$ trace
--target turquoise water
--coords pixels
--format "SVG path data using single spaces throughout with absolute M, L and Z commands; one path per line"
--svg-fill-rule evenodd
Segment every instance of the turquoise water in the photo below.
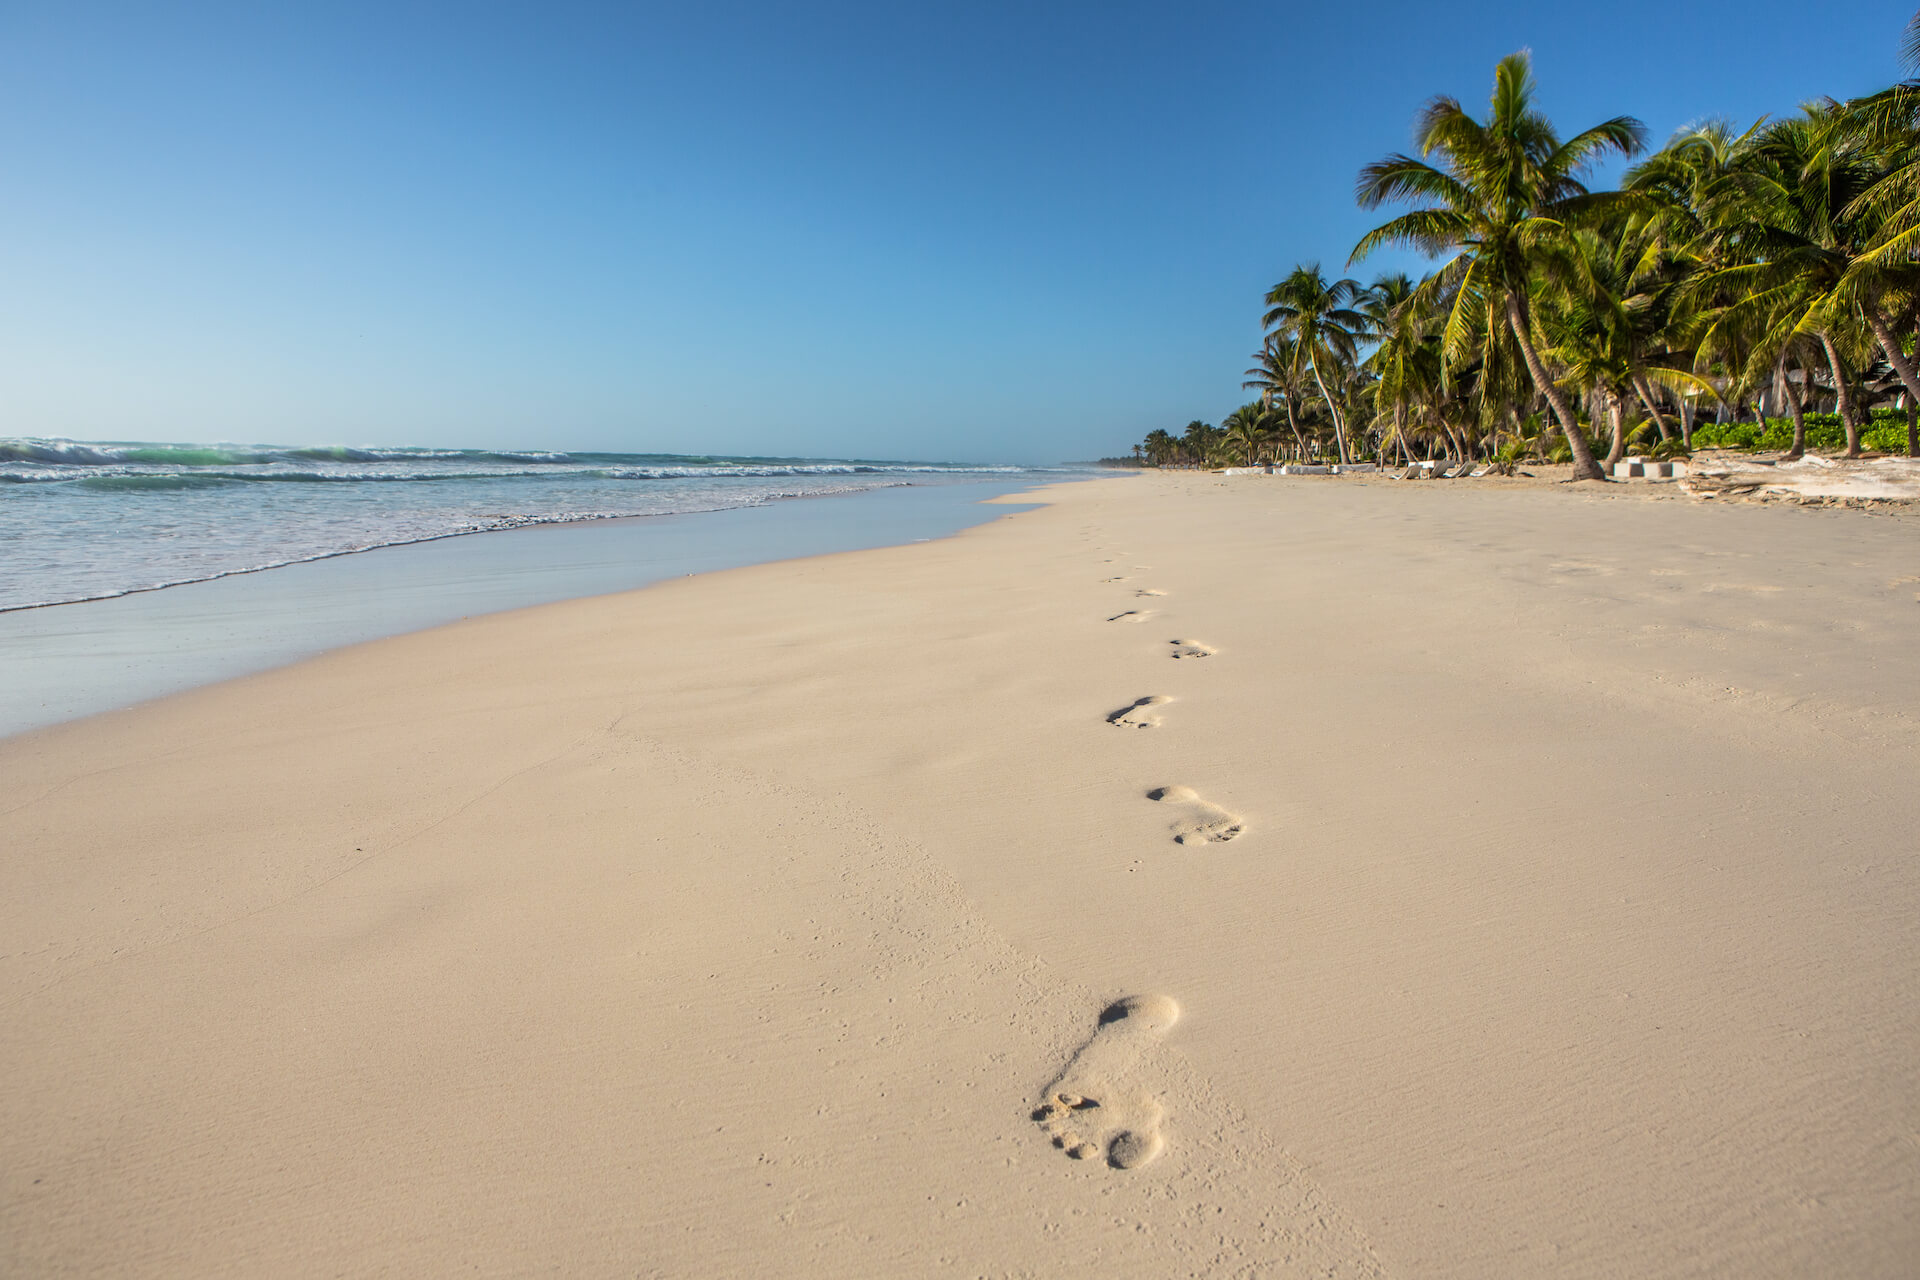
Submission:
M 34 438 L 0 439 L 0 610 L 105 598 L 366 550 L 528 526 L 756 507 L 787 498 L 814 497 L 894 486 L 962 483 L 1044 476 L 1046 469 L 893 461 L 371 447 L 77 442 Z
M 539 525 L 477 535 L 415 542 L 84 602 L 0 612 L 0 735 L 22 732 L 298 660 L 329 649 L 442 624 L 467 616 L 638 587 L 670 577 L 783 559 L 938 538 L 1018 509 L 981 503 L 1064 475 L 1025 472 L 989 475 L 947 472 L 810 501 L 756 501 L 735 509 Z M 0 510 L 12 505 L 13 492 L 0 487 Z

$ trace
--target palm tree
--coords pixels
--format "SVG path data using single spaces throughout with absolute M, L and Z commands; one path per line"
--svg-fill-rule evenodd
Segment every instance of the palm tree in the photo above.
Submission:
M 1201 420 L 1193 420 L 1188 424 L 1180 442 L 1180 447 L 1189 460 L 1198 466 L 1205 467 L 1220 444 L 1221 434 L 1219 429 Z
M 1301 458 L 1306 457 L 1308 445 L 1300 429 L 1298 411 L 1302 398 L 1300 364 L 1296 342 L 1282 334 L 1269 334 L 1261 351 L 1254 354 L 1255 366 L 1245 371 L 1249 381 L 1242 382 L 1242 388 L 1260 390 L 1262 402 L 1270 408 L 1279 402 Z
M 1572 407 L 1544 364 L 1534 340 L 1531 290 L 1543 251 L 1565 235 L 1570 220 L 1629 200 L 1619 193 L 1590 194 L 1577 176 L 1609 151 L 1629 156 L 1641 150 L 1643 126 L 1631 117 L 1615 117 L 1562 142 L 1548 119 L 1533 107 L 1535 88 L 1527 53 L 1512 54 L 1498 63 L 1487 122 L 1475 121 L 1453 97 L 1435 97 L 1416 119 L 1416 140 L 1422 155 L 1439 157 L 1440 166 L 1407 155 L 1393 155 L 1362 170 L 1356 193 L 1361 206 L 1370 209 L 1392 201 L 1430 200 L 1436 203 L 1397 217 L 1366 235 L 1353 250 L 1352 262 L 1387 244 L 1408 244 L 1432 254 L 1457 251 L 1440 273 L 1455 299 L 1443 335 L 1450 361 L 1464 357 L 1477 310 L 1490 332 L 1502 313 L 1522 352 L 1536 388 L 1547 398 L 1573 452 L 1575 479 L 1605 479 L 1575 419 Z
M 1669 348 L 1672 305 L 1682 277 L 1674 262 L 1634 220 L 1616 219 L 1574 230 L 1543 258 L 1543 273 L 1551 288 L 1544 290 L 1543 327 L 1558 338 L 1553 355 L 1612 417 L 1612 437 L 1607 459 L 1609 467 L 1622 456 L 1629 395 L 1638 399 L 1653 420 L 1663 440 L 1671 437 L 1653 391 L 1654 383 L 1676 391 L 1703 390 L 1713 394 L 1712 384 L 1668 364 L 1677 354 Z
M 1436 312 L 1431 299 L 1405 275 L 1382 276 L 1369 290 L 1363 308 L 1378 345 L 1365 364 L 1376 380 L 1371 387 L 1377 425 L 1381 428 L 1383 461 L 1390 440 L 1398 443 L 1406 460 L 1412 461 L 1408 440 L 1410 428 L 1423 409 L 1437 402 L 1444 378 Z
M 1143 443 L 1146 455 L 1150 463 L 1157 467 L 1164 466 L 1176 456 L 1178 449 L 1178 444 L 1174 437 L 1164 429 L 1157 428 L 1147 433 Z
M 1224 447 L 1244 465 L 1252 466 L 1258 464 L 1271 445 L 1273 418 L 1271 410 L 1257 400 L 1235 410 L 1222 421 Z
M 1885 174 L 1845 136 L 1844 114 L 1837 103 L 1810 103 L 1799 117 L 1771 123 L 1757 135 L 1744 161 L 1745 175 L 1739 195 L 1714 211 L 1712 234 L 1722 243 L 1721 259 L 1732 262 L 1702 276 L 1694 291 L 1712 290 L 1728 300 L 1702 344 L 1714 346 L 1722 326 L 1747 332 L 1804 333 L 1817 340 L 1832 375 L 1838 408 L 1846 430 L 1849 458 L 1860 455 L 1860 419 L 1850 390 L 1855 371 L 1869 363 L 1873 341 L 1898 349 L 1880 309 L 1888 294 L 1908 290 L 1907 267 L 1862 267 L 1872 229 L 1859 213 L 1862 198 Z M 1768 321 L 1778 313 L 1791 321 L 1791 328 Z
M 1309 367 L 1332 416 L 1340 463 L 1349 462 L 1345 419 L 1328 380 L 1339 382 L 1341 369 L 1352 364 L 1358 343 L 1366 331 L 1366 317 L 1352 308 L 1363 292 L 1356 280 L 1344 279 L 1328 283 L 1316 262 L 1297 267 L 1265 296 L 1268 309 L 1263 318 L 1263 328 L 1276 329 L 1294 342 L 1296 368 Z
M 1844 168 L 1846 180 L 1865 186 L 1840 212 L 1848 234 L 1849 260 L 1834 290 L 1836 301 L 1855 307 L 1911 401 L 1920 400 L 1920 369 L 1893 328 L 1894 319 L 1910 315 L 1920 292 L 1920 264 L 1914 260 L 1920 245 L 1920 165 L 1920 83 L 1911 82 L 1819 115 L 1826 135 L 1823 159 Z M 1903 194 L 1909 197 L 1904 206 L 1893 203 Z

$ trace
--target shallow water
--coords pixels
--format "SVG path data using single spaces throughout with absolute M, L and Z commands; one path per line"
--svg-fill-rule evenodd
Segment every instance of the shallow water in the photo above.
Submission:
M 352 552 L 470 533 L 545 524 L 750 507 L 786 498 L 1030 474 L 1029 468 L 854 460 L 428 449 L 83 443 L 29 438 L 0 439 L 0 609 L 102 598 Z
M 981 504 L 1041 479 L 987 481 L 946 476 L 942 483 L 888 488 L 815 500 L 776 502 L 731 510 L 532 527 L 403 545 L 105 599 L 0 613 L 0 735 L 21 732 L 283 664 L 340 646 L 430 627 L 472 615 L 633 588 L 672 577 L 775 560 L 932 539 L 996 518 L 1018 508 Z

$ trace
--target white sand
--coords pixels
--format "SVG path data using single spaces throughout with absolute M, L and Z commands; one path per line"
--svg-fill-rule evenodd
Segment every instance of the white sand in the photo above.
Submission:
M 1920 1253 L 1920 788 L 1920 523 L 1910 516 L 1646 499 L 1615 489 L 1186 476 L 1062 485 L 1048 506 L 932 544 L 755 568 L 460 624 L 0 743 L 0 940 L 0 1272 L 10 1275 L 1171 1276 L 1905 1276 Z

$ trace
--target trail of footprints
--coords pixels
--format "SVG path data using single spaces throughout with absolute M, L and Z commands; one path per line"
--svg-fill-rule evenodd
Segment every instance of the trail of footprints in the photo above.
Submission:
M 1164 995 L 1129 996 L 1102 1011 L 1093 1034 L 1047 1087 L 1032 1117 L 1056 1147 L 1075 1160 L 1102 1160 L 1113 1169 L 1132 1170 L 1150 1163 L 1165 1150 L 1164 1109 L 1144 1081 L 1153 1048 L 1179 1018 L 1178 1004 Z M 1148 791 L 1145 798 L 1171 807 L 1177 815 L 1169 830 L 1175 842 L 1183 845 L 1230 842 L 1245 830 L 1242 820 L 1182 785 L 1168 785 Z M 1148 695 L 1108 713 L 1106 723 L 1118 728 L 1158 728 L 1163 722 L 1158 710 L 1174 700 L 1168 695 Z M 1173 659 L 1209 658 L 1218 651 L 1196 640 L 1175 639 L 1168 642 Z M 1156 616 L 1156 609 L 1130 609 L 1106 618 L 1108 622 L 1145 622 Z M 1133 590 L 1135 599 L 1162 598 L 1168 593 L 1154 587 Z M 1127 574 L 1104 578 L 1107 585 L 1133 581 Z

